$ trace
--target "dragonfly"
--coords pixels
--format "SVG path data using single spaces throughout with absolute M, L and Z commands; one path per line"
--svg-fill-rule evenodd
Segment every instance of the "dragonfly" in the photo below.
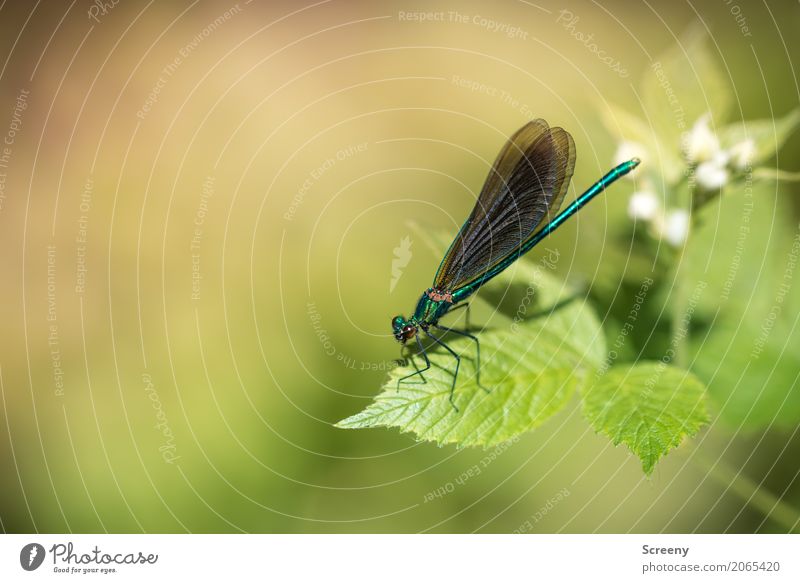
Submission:
M 615 166 L 558 214 L 574 172 L 576 156 L 574 140 L 562 127 L 550 127 L 544 119 L 535 119 L 523 126 L 508 139 L 491 168 L 473 209 L 454 239 L 439 266 L 431 286 L 423 292 L 411 317 L 395 316 L 391 321 L 394 338 L 404 346 L 413 339 L 426 365 L 398 379 L 396 388 L 418 375 L 427 383 L 423 373 L 431 368 L 431 363 L 421 339 L 422 334 L 451 354 L 456 363 L 449 395 L 449 403 L 458 411 L 454 398 L 461 358 L 444 340 L 442 333 L 463 336 L 476 342 L 476 379 L 478 386 L 488 391 L 480 382 L 480 340 L 468 329 L 459 329 L 440 325 L 440 319 L 451 310 L 470 305 L 464 301 L 542 241 L 605 189 L 638 166 L 641 160 L 634 158 Z

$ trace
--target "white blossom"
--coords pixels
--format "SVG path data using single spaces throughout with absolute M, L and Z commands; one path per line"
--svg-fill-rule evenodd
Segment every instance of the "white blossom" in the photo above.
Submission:
M 756 153 L 756 148 L 754 140 L 750 138 L 748 138 L 736 144 L 729 149 L 730 159 L 732 165 L 735 169 L 740 171 L 744 170 L 750 166 Z
M 688 235 L 690 223 L 689 213 L 685 210 L 681 209 L 673 209 L 668 212 L 664 218 L 661 228 L 661 237 L 670 244 L 676 247 L 683 245 Z
M 722 187 L 728 182 L 729 176 L 729 172 L 724 163 L 720 163 L 721 160 L 713 159 L 709 161 L 701 163 L 697 168 L 695 172 L 695 177 L 698 185 L 705 190 L 715 190 Z
M 656 194 L 650 191 L 638 191 L 633 194 L 629 200 L 628 213 L 631 219 L 649 221 L 653 220 L 661 211 L 661 204 L 659 199 Z
M 731 160 L 731 156 L 730 152 L 724 150 L 720 150 L 714 154 L 715 155 L 711 158 L 710 162 L 720 167 L 726 167 Z
M 711 160 L 720 150 L 719 142 L 709 125 L 709 115 L 707 114 L 698 119 L 686 137 L 685 148 L 685 155 L 690 163 L 700 163 Z

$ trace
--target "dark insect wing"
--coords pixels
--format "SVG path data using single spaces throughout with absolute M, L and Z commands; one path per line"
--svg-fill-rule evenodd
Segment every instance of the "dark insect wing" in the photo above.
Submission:
M 441 291 L 452 292 L 476 282 L 492 267 L 518 253 L 523 244 L 554 217 L 561 205 L 574 170 L 575 160 L 575 145 L 569 133 L 558 127 L 550 128 L 545 120 L 538 119 L 528 123 L 511 137 L 500 152 L 489 174 L 473 210 L 451 245 L 436 274 L 433 287 Z

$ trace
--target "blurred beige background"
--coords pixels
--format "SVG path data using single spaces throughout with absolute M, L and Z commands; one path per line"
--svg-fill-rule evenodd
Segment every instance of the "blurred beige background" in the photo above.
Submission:
M 705 469 L 687 462 L 684 447 L 667 457 L 648 481 L 633 456 L 592 432 L 575 403 L 534 433 L 525 435 L 464 484 L 455 481 L 488 453 L 414 443 L 410 436 L 387 430 L 343 431 L 331 424 L 363 407 L 381 386 L 385 366 L 399 353 L 388 328 L 391 315 L 408 312 L 431 279 L 440 258 L 412 236 L 410 261 L 392 288 L 392 258 L 412 219 L 426 228 L 455 231 L 467 214 L 502 140 L 533 116 L 570 130 L 579 150 L 573 188 L 586 187 L 610 167 L 616 143 L 600 122 L 607 103 L 636 107 L 635 87 L 653 59 L 693 21 L 706 24 L 744 118 L 777 116 L 797 105 L 800 5 L 740 2 L 736 15 L 729 4 L 497 2 L 142 2 L 131 0 L 106 9 L 88 2 L 4 2 L 0 8 L 0 131 L 8 138 L 0 214 L 2 293 L 0 518 L 4 531 L 239 532 L 415 532 L 772 531 L 776 526 Z M 800 442 L 792 430 L 740 431 L 715 425 L 704 433 L 703 450 L 708 459 L 722 459 L 798 506 L 796 474 Z M 620 265 L 609 265 L 614 226 L 626 221 L 627 184 L 591 206 L 558 234 L 561 275 L 588 283 Z M 781 154 L 781 166 L 796 172 L 800 140 L 794 135 Z M 421 11 L 443 14 L 431 20 L 408 20 Z M 789 185 L 783 195 L 796 202 L 799 189 Z M 605 64 L 590 44 L 595 43 L 613 63 Z M 450 483 L 453 491 L 427 500 Z

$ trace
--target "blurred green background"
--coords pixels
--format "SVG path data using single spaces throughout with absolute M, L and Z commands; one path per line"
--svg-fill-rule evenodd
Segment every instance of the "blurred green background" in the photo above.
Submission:
M 440 260 L 411 233 L 410 260 L 393 286 L 392 261 L 412 219 L 427 229 L 456 232 L 505 138 L 533 116 L 570 130 L 579 151 L 573 188 L 585 188 L 611 166 L 617 143 L 601 122 L 609 102 L 639 111 L 638 84 L 655 58 L 694 23 L 708 28 L 713 50 L 734 94 L 736 119 L 779 117 L 797 106 L 800 4 L 733 1 L 700 4 L 608 2 L 329 2 L 123 2 L 103 10 L 91 3 L 7 2 L 0 5 L 0 131 L 8 138 L 0 203 L 2 293 L 0 525 L 5 532 L 185 532 L 785 532 L 800 508 L 797 361 L 759 360 L 763 372 L 742 381 L 749 387 L 776 386 L 794 408 L 754 425 L 726 422 L 712 402 L 712 425 L 661 461 L 651 479 L 644 479 L 637 458 L 589 429 L 576 401 L 548 423 L 498 452 L 432 446 L 391 430 L 344 431 L 331 425 L 363 408 L 377 392 L 399 348 L 390 335 L 390 316 L 410 312 Z M 614 288 L 623 279 L 633 240 L 623 238 L 630 182 L 597 200 L 547 244 L 560 250 L 558 274 L 568 281 Z M 760 322 L 780 284 L 763 265 L 786 260 L 800 217 L 796 184 L 764 187 L 760 231 L 752 234 L 735 286 L 742 293 L 760 290 L 766 302 L 747 304 Z M 726 274 L 737 227 L 727 228 L 725 212 L 713 210 L 710 230 L 696 239 L 711 264 Z M 750 352 L 754 332 L 732 324 L 729 340 L 699 348 L 738 362 Z M 800 135 L 791 136 L 774 166 L 799 172 Z M 781 339 L 795 328 L 797 313 L 786 308 L 779 316 Z M 442 12 L 443 20 L 414 21 L 405 14 Z M 579 18 L 569 27 L 558 21 L 564 9 Z M 786 341 L 781 352 L 793 357 L 798 345 Z M 603 63 L 596 51 L 620 63 L 616 69 Z M 720 291 L 711 274 L 710 303 Z M 603 320 L 613 307 L 595 304 Z

